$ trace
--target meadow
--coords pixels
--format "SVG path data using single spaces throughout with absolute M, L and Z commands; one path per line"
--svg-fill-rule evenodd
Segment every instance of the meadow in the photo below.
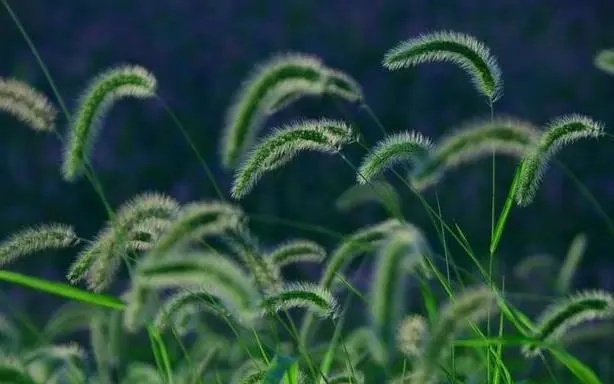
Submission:
M 447 70 L 462 72 L 471 88 L 482 97 L 490 116 L 460 123 L 441 137 L 430 137 L 416 130 L 391 129 L 368 104 L 362 86 L 347 73 L 306 52 L 283 52 L 253 66 L 230 102 L 218 140 L 218 162 L 233 177 L 230 190 L 222 189 L 190 136 L 191 131 L 169 107 L 168 112 L 217 195 L 182 203 L 165 192 L 149 190 L 126 198 L 120 206 L 110 204 L 91 160 L 99 135 L 104 134 L 106 114 L 123 99 L 160 100 L 156 75 L 139 64 L 119 64 L 93 75 L 80 94 L 76 109 L 69 111 L 45 65 L 16 15 L 4 4 L 34 54 L 54 93 L 48 96 L 17 78 L 0 77 L 0 110 L 15 119 L 15 127 L 55 136 L 63 149 L 62 163 L 57 165 L 67 185 L 83 179 L 90 183 L 107 211 L 108 220 L 93 238 L 82 238 L 69 222 L 40 222 L 4 237 L 0 245 L 0 280 L 66 299 L 41 328 L 28 323 L 28 314 L 4 313 L 0 318 L 0 379 L 1 383 L 269 383 L 401 383 L 424 384 L 447 383 L 614 383 L 610 352 L 577 355 L 571 352 L 577 344 L 591 351 L 591 345 L 613 339 L 614 293 L 601 289 L 574 289 L 574 276 L 581 265 L 588 240 L 581 232 L 573 239 L 564 258 L 529 254 L 509 271 L 499 260 L 501 238 L 505 237 L 511 211 L 531 206 L 558 153 L 582 140 L 612 138 L 603 122 L 583 114 L 561 114 L 542 126 L 518 117 L 497 114 L 497 103 L 504 95 L 504 72 L 485 42 L 460 32 L 442 30 L 409 37 L 393 45 L 380 60 L 383 71 L 416 71 L 432 63 L 445 63 Z M 388 218 L 338 236 L 336 248 L 328 249 L 312 239 L 291 237 L 278 244 L 265 244 L 251 228 L 251 216 L 240 206 L 243 199 L 307 152 L 337 161 L 352 169 L 356 179 L 329 209 L 341 213 L 369 204 L 384 209 Z M 462 173 L 466 165 L 490 161 L 492 188 L 490 227 L 488 250 L 475 250 L 459 223 L 446 218 L 439 205 L 429 203 L 426 197 L 446 193 L 437 189 L 449 173 Z M 67 250 L 75 256 L 62 282 L 10 271 L 14 261 Z M 272 127 L 271 117 L 305 99 L 322 99 L 336 107 L 338 115 L 308 119 L 299 117 Z M 526 311 L 517 291 L 508 293 L 510 279 L 529 289 L 536 280 L 557 292 L 534 316 Z M 363 112 L 379 135 L 377 142 L 367 142 L 364 131 L 344 110 L 349 104 Z M 509 185 L 495 185 L 498 157 L 512 158 L 517 164 Z M 415 222 L 403 204 L 404 192 L 417 197 L 431 222 Z M 320 272 L 319 280 L 290 279 L 287 267 L 315 266 Z M 614 49 L 595 53 L 594 66 L 614 76 Z M 373 267 L 366 287 L 356 287 L 349 275 L 366 263 Z M 129 285 L 120 296 L 108 293 L 125 270 L 130 276 Z M 507 190 L 506 201 L 495 201 L 495 189 Z M 425 228 L 436 230 L 438 242 L 427 240 Z M 359 163 L 346 155 L 348 150 L 361 152 Z M 459 259 L 470 260 L 470 269 L 458 264 Z M 82 343 L 78 335 L 87 334 L 88 342 Z M 541 295 L 527 290 L 526 297 Z

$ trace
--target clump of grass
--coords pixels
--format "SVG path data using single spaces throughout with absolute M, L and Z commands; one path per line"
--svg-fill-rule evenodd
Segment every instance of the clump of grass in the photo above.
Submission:
M 339 69 L 327 67 L 317 56 L 285 53 L 257 67 L 239 91 L 227 113 L 220 150 L 223 168 L 236 170 L 230 194 L 236 201 L 248 195 L 264 175 L 285 166 L 301 152 L 309 150 L 340 157 L 356 174 L 356 182 L 337 200 L 337 208 L 346 211 L 366 202 L 380 201 L 392 217 L 360 228 L 345 237 L 331 250 L 306 237 L 266 246 L 248 228 L 249 215 L 221 194 L 215 199 L 182 204 L 161 192 L 142 192 L 119 207 L 93 240 L 82 239 L 66 224 L 46 224 L 19 231 L 0 244 L 1 266 L 34 252 L 67 248 L 85 242 L 66 275 L 72 285 L 86 279 L 87 290 L 2 270 L 0 278 L 81 302 L 60 308 L 40 332 L 40 345 L 28 345 L 13 322 L 18 312 L 0 318 L 0 382 L 41 383 L 70 382 L 123 383 L 366 383 L 395 382 L 429 384 L 445 379 L 457 383 L 470 374 L 472 382 L 511 383 L 527 372 L 516 368 L 508 349 L 517 348 L 528 359 L 549 350 L 557 363 L 567 367 L 574 382 L 602 384 L 592 369 L 558 347 L 568 329 L 587 321 L 614 317 L 614 298 L 608 291 L 573 291 L 570 283 L 584 251 L 585 237 L 577 237 L 557 278 L 557 292 L 571 294 L 544 311 L 535 324 L 512 301 L 504 286 L 496 284 L 491 263 L 487 271 L 471 249 L 459 225 L 453 230 L 419 193 L 464 162 L 499 152 L 520 158 L 514 182 L 491 241 L 490 263 L 514 200 L 525 207 L 533 200 L 550 159 L 565 145 L 581 138 L 602 137 L 604 125 L 584 115 L 569 115 L 553 120 L 542 133 L 520 119 L 499 117 L 475 121 L 434 142 L 415 131 L 386 135 L 373 148 L 367 148 L 359 168 L 342 151 L 361 136 L 352 122 L 325 118 L 290 122 L 256 140 L 268 117 L 307 96 L 331 95 L 362 107 L 379 123 L 357 81 Z M 140 66 L 118 66 L 94 77 L 80 100 L 71 124 L 61 169 L 66 181 L 75 181 L 83 172 L 106 112 L 118 99 L 129 96 L 144 98 L 156 96 L 157 84 L 152 74 Z M 487 46 L 470 35 L 442 30 L 410 39 L 390 50 L 382 61 L 389 70 L 405 69 L 423 63 L 443 61 L 459 65 L 491 106 L 502 96 L 502 72 Z M 16 80 L 0 80 L 0 107 L 38 130 L 52 130 L 57 111 L 43 95 Z M 388 171 L 419 196 L 442 242 L 446 272 L 441 271 L 441 258 L 431 250 L 426 233 L 406 220 L 399 193 L 383 176 Z M 475 264 L 480 282 L 468 289 L 446 241 L 449 233 Z M 151 356 L 146 362 L 129 356 L 122 346 L 125 331 L 148 333 Z M 281 267 L 305 262 L 322 264 L 322 275 L 318 282 L 289 280 Z M 373 262 L 375 271 L 366 295 L 351 283 L 349 268 L 363 255 L 363 262 Z M 109 289 L 123 261 L 130 274 L 130 284 L 120 299 L 100 292 Z M 410 310 L 407 279 L 418 284 L 425 316 Z M 56 340 L 84 330 L 90 331 L 91 350 Z M 521 277 L 540 264 L 550 269 L 557 263 L 529 257 L 515 270 Z M 348 298 L 358 299 L 366 314 L 348 315 Z M 595 60 L 597 66 L 609 72 L 609 52 L 602 52 Z M 393 166 L 410 162 L 410 175 L 398 175 Z M 349 330 L 346 321 L 350 318 L 368 323 Z M 332 325 L 332 335 L 314 331 L 321 325 Z M 498 316 L 498 334 L 493 337 L 490 321 Z M 20 24 L 11 8 L 3 2 L 15 22 Z M 82 364 L 89 354 L 96 364 Z M 88 180 L 95 183 L 95 171 Z

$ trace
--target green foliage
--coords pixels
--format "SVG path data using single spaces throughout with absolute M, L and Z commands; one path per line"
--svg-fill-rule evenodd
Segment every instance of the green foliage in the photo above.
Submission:
M 595 371 L 562 348 L 575 341 L 613 335 L 611 326 L 589 335 L 580 327 L 590 320 L 614 318 L 614 298 L 609 291 L 573 291 L 572 281 L 586 248 L 585 236 L 576 237 L 556 278 L 554 293 L 571 293 L 544 310 L 534 325 L 506 285 L 498 283 L 492 262 L 514 200 L 525 207 L 533 200 L 549 161 L 560 148 L 578 139 L 604 136 L 603 124 L 581 115 L 569 115 L 553 120 L 542 133 L 520 119 L 499 117 L 467 123 L 434 143 L 417 132 L 402 132 L 383 136 L 372 149 L 364 145 L 363 162 L 358 168 L 342 151 L 361 137 L 352 122 L 323 118 L 291 122 L 269 132 L 255 143 L 268 117 L 307 96 L 333 96 L 368 109 L 360 84 L 343 71 L 325 66 L 319 58 L 303 54 L 277 55 L 251 73 L 227 112 L 220 150 L 223 168 L 236 170 L 230 194 L 237 201 L 251 192 L 264 174 L 279 169 L 305 150 L 340 156 L 357 174 L 356 181 L 335 203 L 344 212 L 366 202 L 381 202 L 391 217 L 362 227 L 342 238 L 331 251 L 306 237 L 275 244 L 263 244 L 248 228 L 249 215 L 223 196 L 182 204 L 161 192 L 142 192 L 117 208 L 93 239 L 80 239 L 69 225 L 47 224 L 19 231 L 0 244 L 0 266 L 35 252 L 62 249 L 85 243 L 66 274 L 71 285 L 86 279 L 87 290 L 1 269 L 0 279 L 73 300 L 57 310 L 43 326 L 16 323 L 24 318 L 17 310 L 0 317 L 0 380 L 4 383 L 149 383 L 154 384 L 263 383 L 267 384 L 352 383 L 532 383 L 533 371 L 524 368 L 528 359 L 549 350 L 555 364 L 569 372 L 561 382 L 601 383 Z M 419 193 L 461 164 L 499 152 L 521 159 L 500 218 L 492 233 L 488 270 L 472 250 L 458 223 L 453 230 Z M 120 66 L 95 76 L 83 94 L 73 117 L 61 169 L 66 181 L 75 181 L 85 169 L 103 120 L 111 105 L 123 97 L 154 98 L 157 86 L 154 76 L 140 66 Z M 453 62 L 466 71 L 477 90 L 488 99 L 490 107 L 502 94 L 502 73 L 489 49 L 471 36 L 452 32 L 436 32 L 405 41 L 385 54 L 384 66 L 393 71 L 429 62 Z M 45 97 L 20 81 L 0 79 L 0 107 L 37 130 L 53 130 L 56 110 Z M 408 179 L 394 175 L 423 202 L 446 256 L 440 258 L 431 249 L 426 233 L 406 220 L 400 193 L 384 177 L 384 172 L 406 161 L 412 165 Z M 548 272 L 560 266 L 554 257 L 529 256 L 514 268 L 515 278 L 529 280 L 538 268 Z M 289 281 L 282 267 L 303 262 L 322 264 L 320 281 Z M 374 264 L 368 292 L 363 292 L 351 282 L 352 269 L 357 262 Z M 123 262 L 130 273 L 130 283 L 120 298 L 98 292 L 111 289 Z M 460 256 L 448 246 L 449 233 L 474 263 L 477 274 L 459 269 L 453 261 Z M 82 330 L 90 333 L 89 349 L 64 341 Z M 409 293 L 417 286 L 428 314 L 419 315 Z M 601 52 L 594 63 L 608 73 L 611 52 Z M 137 334 L 148 333 L 149 345 L 143 349 Z M 359 299 L 357 312 L 349 299 Z M 19 21 L 5 2 L 13 20 Z M 87 178 L 95 184 L 94 172 Z

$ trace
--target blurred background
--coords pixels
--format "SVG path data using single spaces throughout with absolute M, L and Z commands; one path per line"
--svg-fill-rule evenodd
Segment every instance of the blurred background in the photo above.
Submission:
M 369 104 L 389 132 L 415 129 L 436 140 L 469 120 L 489 117 L 489 107 L 460 69 L 450 64 L 432 64 L 390 73 L 380 65 L 385 52 L 400 41 L 427 32 L 444 29 L 471 34 L 486 44 L 497 57 L 504 77 L 504 95 L 495 105 L 495 114 L 510 115 L 543 126 L 549 119 L 568 113 L 582 113 L 604 122 L 608 131 L 614 130 L 614 78 L 594 68 L 593 58 L 600 49 L 614 47 L 613 0 L 564 1 L 560 0 L 520 1 L 344 0 L 310 1 L 189 0 L 155 1 L 138 0 L 74 1 L 8 0 L 42 57 L 65 102 L 71 111 L 87 82 L 101 71 L 122 63 L 139 64 L 151 70 L 159 80 L 159 94 L 182 121 L 197 148 L 211 168 L 227 197 L 232 175 L 221 170 L 218 159 L 218 145 L 227 107 L 251 68 L 277 53 L 291 51 L 318 55 L 327 65 L 344 70 L 363 86 Z M 181 201 L 217 198 L 213 184 L 165 109 L 158 101 L 121 100 L 107 117 L 95 148 L 93 165 L 113 208 L 140 192 L 154 190 L 167 193 Z M 0 230 L 4 237 L 25 226 L 52 221 L 74 224 L 81 237 L 92 237 L 106 220 L 105 209 L 87 179 L 71 184 L 62 181 L 59 168 L 62 147 L 56 136 L 34 133 L 4 113 L 0 115 L 1 193 Z M 331 250 L 338 239 L 282 223 L 278 219 L 319 226 L 345 234 L 386 217 L 379 206 L 364 206 L 348 214 L 335 211 L 334 200 L 356 180 L 353 170 L 338 157 L 304 154 L 282 170 L 267 175 L 241 205 L 254 216 L 251 226 L 264 244 L 272 245 L 287 238 L 303 237 L 320 241 Z M 510 265 L 531 254 L 546 253 L 561 261 L 574 235 L 586 233 L 589 246 L 575 285 L 614 290 L 614 264 L 611 246 L 614 231 L 584 193 L 564 171 L 553 164 L 532 206 L 513 209 L 500 249 L 500 260 Z M 490 235 L 491 160 L 486 158 L 447 175 L 437 187 L 426 192 L 427 200 L 434 205 L 437 190 L 445 219 L 462 227 L 477 254 L 486 257 Z M 614 213 L 614 143 L 606 137 L 601 142 L 584 141 L 565 149 L 557 157 L 581 182 L 608 215 Z M 0 6 L 0 31 L 3 51 L 0 76 L 18 78 L 44 92 L 57 104 L 50 86 L 34 55 L 5 8 Z M 365 112 L 341 103 L 339 107 L 329 100 L 304 100 L 274 117 L 267 125 L 273 126 L 302 117 L 352 118 L 370 144 L 382 138 L 381 132 Z M 65 252 L 28 258 L 8 267 L 15 271 L 61 280 L 75 253 Z M 63 300 L 3 283 L 0 288 L 20 309 L 42 313 Z M 407 219 L 424 229 L 436 250 L 443 253 L 432 224 L 419 202 L 409 191 L 399 188 Z M 497 206 L 501 208 L 513 175 L 514 160 L 500 156 L 497 160 Z M 352 147 L 346 154 L 353 164 L 359 164 L 363 153 Z M 464 252 L 452 248 L 456 263 L 470 265 Z M 68 126 L 62 117 L 57 125 L 63 134 Z M 294 271 L 313 275 L 316 270 Z

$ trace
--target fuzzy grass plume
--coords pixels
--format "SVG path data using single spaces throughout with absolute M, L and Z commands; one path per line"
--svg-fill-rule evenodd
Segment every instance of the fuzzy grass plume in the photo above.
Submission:
M 325 290 L 333 290 L 339 274 L 342 274 L 345 267 L 350 264 L 352 260 L 362 253 L 370 252 L 375 250 L 389 234 L 398 229 L 402 228 L 403 223 L 395 219 L 389 219 L 374 225 L 365 227 L 360 229 L 349 236 L 333 251 L 328 259 L 322 276 L 318 285 Z M 303 342 L 309 338 L 314 319 L 313 314 L 308 313 L 304 319 L 301 327 L 300 336 Z
M 106 70 L 94 78 L 83 93 L 70 125 L 69 136 L 64 153 L 62 172 L 65 180 L 74 181 L 80 176 L 90 155 L 106 114 L 114 103 L 125 97 L 146 98 L 155 96 L 157 84 L 155 77 L 143 67 L 125 65 Z
M 327 290 L 322 288 L 316 284 L 306 283 L 292 283 L 282 288 L 280 292 L 265 296 L 258 306 L 264 313 L 268 313 L 288 310 L 292 308 L 305 308 L 318 315 L 324 318 L 334 318 L 338 316 L 338 305 L 336 300 L 332 294 Z
M 153 247 L 153 253 L 164 253 L 175 247 L 179 247 L 190 241 L 197 241 L 206 236 L 219 236 L 239 228 L 244 224 L 245 218 L 244 214 L 240 208 L 234 205 L 217 201 L 202 201 L 186 204 L 181 210 L 177 218 L 160 237 Z
M 480 120 L 466 124 L 440 140 L 429 153 L 426 159 L 420 163 L 410 174 L 410 184 L 416 189 L 421 191 L 436 183 L 444 176 L 446 172 L 460 165 L 494 153 L 510 155 L 518 158 L 522 158 L 538 138 L 539 133 L 531 124 L 507 117 L 499 117 L 492 120 Z
M 406 308 L 405 295 L 406 290 L 405 277 L 415 271 L 416 267 L 422 264 L 423 258 L 431 256 L 423 235 L 417 228 L 410 224 L 405 224 L 403 228 L 390 234 L 378 251 L 373 279 L 372 280 L 369 301 L 370 318 L 376 334 L 381 338 L 390 355 L 396 347 L 395 338 L 397 328 Z
M 548 167 L 550 161 L 563 147 L 580 139 L 589 138 L 598 138 L 604 135 L 602 124 L 586 116 L 575 114 L 561 116 L 551 121 L 543 132 L 538 140 L 526 154 L 523 158 L 520 170 L 519 179 L 515 192 L 515 197 L 516 201 L 519 206 L 527 206 L 532 202 Z
M 299 262 L 320 262 L 324 260 L 326 256 L 326 250 L 321 246 L 313 241 L 303 240 L 293 240 L 280 245 L 270 252 L 267 257 L 271 259 L 272 263 L 280 267 Z
M 186 289 L 172 295 L 168 298 L 164 300 L 155 317 L 153 325 L 162 330 L 171 325 L 173 320 L 177 315 L 182 313 L 189 307 L 189 312 L 192 314 L 196 312 L 207 312 L 221 319 L 231 319 L 243 325 L 250 325 L 250 317 L 247 308 L 239 308 L 231 306 L 229 302 L 225 302 L 215 295 L 210 292 L 203 289 L 197 290 L 188 290 Z
M 236 173 L 231 192 L 233 198 L 240 199 L 250 192 L 264 173 L 278 168 L 286 163 L 300 152 L 308 150 L 332 154 L 338 153 L 342 146 L 350 143 L 354 140 L 352 131 L 348 125 L 341 121 L 325 119 L 318 120 L 308 120 L 287 125 L 277 130 L 265 139 L 252 151 Z
M 0 266 L 3 266 L 15 260 L 24 256 L 43 251 L 61 249 L 71 247 L 79 243 L 78 237 L 74 231 L 73 227 L 65 224 L 51 223 L 27 228 L 21 230 L 15 233 L 1 243 L 0 244 Z
M 435 62 L 451 62 L 461 67 L 470 77 L 472 82 L 478 91 L 489 99 L 492 105 L 502 94 L 503 83 L 501 75 L 501 71 L 495 58 L 487 47 L 473 37 L 465 34 L 448 31 L 438 31 L 414 38 L 401 43 L 386 53 L 383 62 L 384 66 L 390 70 L 397 70 L 414 66 L 422 63 Z
M 390 135 L 378 143 L 364 158 L 358 170 L 357 181 L 360 184 L 365 184 L 371 181 L 377 176 L 386 170 L 398 163 L 405 161 L 411 161 L 414 165 L 423 160 L 428 154 L 432 146 L 431 140 L 417 132 L 401 132 L 401 133 Z
M 250 274 L 258 290 L 263 293 L 278 293 L 282 287 L 283 281 L 279 265 L 275 264 L 274 259 L 265 256 L 261 250 L 261 246 L 255 236 L 251 233 L 247 227 L 244 227 L 239 230 L 231 232 L 222 237 L 222 240 L 239 259 Z
M 340 98 L 352 103 L 357 103 L 364 102 L 363 90 L 358 82 L 346 73 L 334 68 L 326 68 L 324 75 L 324 85 L 326 93 Z
M 543 311 L 538 320 L 534 330 L 531 335 L 534 340 L 550 344 L 560 341 L 561 337 L 575 325 L 597 319 L 614 318 L 614 297 L 611 293 L 603 291 L 581 291 L 559 300 Z M 534 345 L 526 345 L 522 347 L 522 352 L 525 357 L 530 358 L 538 356 L 542 349 Z
M 407 357 L 418 357 L 422 349 L 428 334 L 428 327 L 427 320 L 421 315 L 407 315 L 400 323 L 397 330 L 397 349 Z
M 148 258 L 141 263 L 135 271 L 134 285 L 143 288 L 159 290 L 169 288 L 193 288 L 197 287 L 219 298 L 240 308 L 248 308 L 254 300 L 254 291 L 249 278 L 240 265 L 229 258 L 219 254 L 200 251 L 191 251 L 178 249 L 163 256 L 154 258 Z
M 362 228 L 352 234 L 345 240 L 333 251 L 326 264 L 325 270 L 319 284 L 326 289 L 330 289 L 333 285 L 338 273 L 342 273 L 344 268 L 356 257 L 362 253 L 372 251 L 394 231 L 403 228 L 404 223 L 394 219 L 389 219 L 380 223 Z
M 47 98 L 47 97 L 27 84 L 16 79 L 10 79 L 0 78 L 0 110 L 6 111 L 14 116 L 19 120 L 37 131 L 53 131 L 55 128 L 55 121 L 58 113 L 57 109 Z
M 260 129 L 265 117 L 264 111 L 275 111 L 295 100 L 304 89 L 310 89 L 311 84 L 320 82 L 323 64 L 319 58 L 309 55 L 297 53 L 289 53 L 278 55 L 257 67 L 247 78 L 228 111 L 222 137 L 221 148 L 221 157 L 222 165 L 227 169 L 234 168 L 243 153 L 248 150 Z M 278 91 L 280 85 L 294 80 L 303 80 L 294 84 L 294 88 L 273 97 L 270 96 Z
M 286 53 L 276 55 L 264 63 L 257 66 L 245 81 L 226 114 L 222 137 L 220 154 L 223 167 L 227 169 L 234 169 L 251 148 L 258 134 L 263 127 L 266 118 L 306 96 L 318 96 L 329 94 L 346 100 L 350 102 L 355 102 L 363 100 L 362 90 L 359 84 L 347 74 L 339 70 L 326 67 L 318 57 L 301 53 Z
M 113 280 L 119 268 L 123 256 L 130 251 L 137 250 L 141 247 L 132 242 L 137 240 L 135 230 L 139 228 L 150 219 L 159 219 L 168 223 L 174 220 L 180 211 L 180 204 L 170 197 L 156 192 L 145 192 L 139 194 L 121 205 L 118 210 L 114 222 L 110 222 L 97 234 L 96 239 L 83 249 L 70 267 L 66 277 L 74 284 L 86 277 L 90 289 L 100 291 L 106 288 Z

